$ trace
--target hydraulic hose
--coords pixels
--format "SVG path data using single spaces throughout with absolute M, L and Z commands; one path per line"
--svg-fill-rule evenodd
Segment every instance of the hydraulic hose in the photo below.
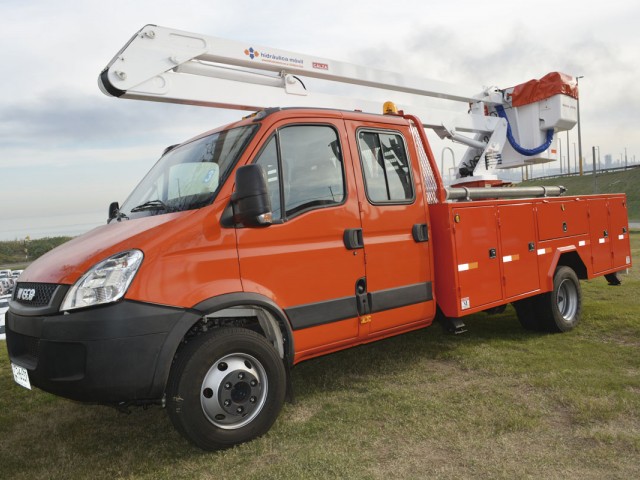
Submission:
M 507 121 L 507 138 L 511 146 L 519 153 L 526 156 L 531 156 L 539 154 L 548 149 L 552 142 L 554 133 L 553 128 L 547 130 L 546 139 L 545 143 L 536 148 L 527 149 L 519 145 L 513 136 L 510 124 L 505 112 L 504 107 L 500 105 L 496 105 L 496 110 L 499 116 Z

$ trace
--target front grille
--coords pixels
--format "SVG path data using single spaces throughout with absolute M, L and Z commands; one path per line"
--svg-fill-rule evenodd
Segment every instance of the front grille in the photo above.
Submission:
M 13 300 L 25 306 L 37 307 L 41 307 L 49 305 L 58 285 L 45 283 L 19 282 L 14 290 Z

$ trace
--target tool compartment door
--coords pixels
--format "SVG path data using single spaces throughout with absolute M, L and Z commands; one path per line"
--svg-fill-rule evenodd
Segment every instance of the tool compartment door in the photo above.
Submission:
M 499 207 L 499 228 L 501 244 L 501 259 L 503 268 L 505 295 L 507 299 L 514 296 L 539 289 L 538 263 L 535 245 L 536 237 L 534 212 L 532 204 L 522 204 L 518 205 L 504 205 Z
M 459 305 L 461 311 L 482 306 L 503 299 L 502 293 L 498 238 L 496 224 L 496 206 L 470 207 L 453 208 L 453 228 L 455 240 L 455 249 Z
M 619 268 L 627 267 L 630 262 L 630 242 L 628 228 L 628 214 L 626 204 L 626 199 L 622 197 L 609 198 L 610 225 L 611 229 L 610 234 L 613 262 L 613 268 Z
M 597 274 L 612 269 L 611 242 L 610 235 L 609 216 L 607 200 L 603 198 L 588 200 L 589 206 L 590 240 L 592 256 L 591 258 L 592 262 L 593 273 Z

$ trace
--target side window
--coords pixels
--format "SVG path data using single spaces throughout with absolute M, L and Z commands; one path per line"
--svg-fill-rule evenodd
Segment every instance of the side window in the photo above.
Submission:
M 271 197 L 274 220 L 292 216 L 307 209 L 340 204 L 345 198 L 343 163 L 337 133 L 331 126 L 321 126 L 300 125 L 281 128 L 268 143 L 255 162 L 263 167 L 267 177 Z M 284 217 L 281 213 L 284 208 Z
M 358 135 L 358 143 L 368 199 L 373 203 L 382 202 L 406 203 L 413 200 L 414 196 L 408 157 L 402 135 L 383 132 L 360 131 Z

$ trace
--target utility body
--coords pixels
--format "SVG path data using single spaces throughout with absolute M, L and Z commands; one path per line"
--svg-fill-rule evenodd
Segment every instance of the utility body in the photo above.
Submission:
M 74 239 L 32 263 L 19 278 L 7 317 L 7 344 L 16 382 L 77 400 L 121 405 L 164 404 L 178 431 L 204 449 L 225 448 L 265 433 L 278 415 L 288 387 L 290 367 L 307 359 L 432 325 L 437 317 L 452 331 L 462 330 L 462 317 L 481 311 L 493 311 L 513 302 L 522 326 L 531 330 L 568 331 L 579 322 L 581 307 L 580 280 L 605 275 L 614 283 L 615 273 L 631 267 L 626 200 L 624 194 L 565 197 L 560 187 L 541 187 L 537 189 L 444 187 L 420 118 L 400 112 L 377 114 L 346 110 L 298 107 L 264 109 L 244 119 L 169 148 L 123 204 L 110 206 L 109 223 Z M 127 90 L 111 83 L 131 76 L 117 69 L 138 41 L 149 42 L 174 31 L 150 25 L 137 34 L 101 75 L 101 87 L 109 94 L 127 97 Z M 480 155 L 505 152 L 488 138 L 506 138 L 506 119 L 490 116 L 491 130 L 466 143 Z M 175 57 L 159 48 L 156 53 L 176 76 Z M 293 64 L 300 60 L 294 55 L 271 56 Z M 207 102 L 181 97 L 170 101 L 200 104 Z M 151 83 L 159 84 L 157 73 L 154 68 Z M 325 72 L 329 61 L 316 61 Z M 130 96 L 149 100 L 149 93 Z

